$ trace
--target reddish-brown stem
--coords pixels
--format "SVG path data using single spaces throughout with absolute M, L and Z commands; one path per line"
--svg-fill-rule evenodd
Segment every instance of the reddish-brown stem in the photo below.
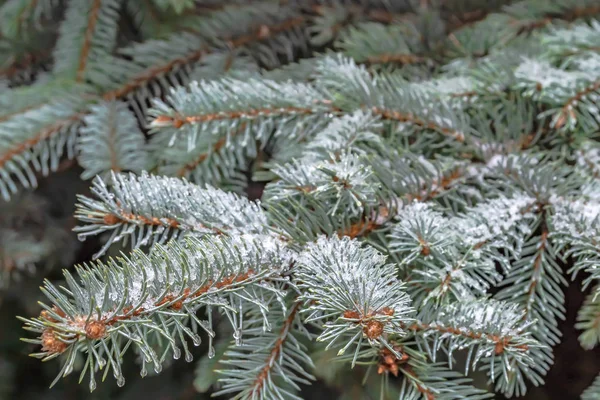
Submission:
M 522 351 L 528 351 L 528 346 L 524 344 L 520 345 L 511 345 L 512 337 L 508 335 L 506 336 L 501 336 L 490 334 L 471 331 L 450 326 L 445 326 L 438 324 L 433 325 L 417 322 L 410 324 L 400 323 L 400 326 L 404 329 L 409 330 L 414 332 L 418 332 L 434 330 L 442 334 L 449 333 L 453 335 L 468 338 L 474 340 L 478 340 L 484 338 L 494 343 L 495 351 L 496 355 L 501 354 L 508 346 Z
M 183 57 L 173 59 L 163 65 L 151 67 L 134 77 L 128 82 L 122 86 L 114 90 L 105 93 L 103 97 L 106 99 L 112 99 L 122 97 L 133 92 L 159 76 L 170 71 L 179 66 L 197 61 L 213 51 L 207 47 L 203 47 Z M 304 17 L 296 17 L 273 26 L 262 25 L 253 32 L 227 41 L 232 48 L 238 48 L 244 46 L 253 42 L 268 39 L 274 35 L 299 26 L 305 22 Z
M 539 282 L 541 275 L 541 271 L 543 263 L 543 255 L 548 244 L 548 237 L 549 233 L 546 227 L 544 227 L 540 239 L 540 243 L 535 256 L 533 263 L 533 269 L 531 281 L 528 288 L 527 293 L 527 297 L 525 305 L 525 313 L 524 318 L 528 318 L 531 311 L 531 307 L 533 303 L 533 298 L 535 295 L 535 290 Z
M 411 54 L 391 54 L 383 54 L 372 56 L 367 59 L 367 64 L 388 64 L 390 63 L 404 65 L 422 63 L 426 61 L 426 58 L 419 56 Z
M 89 12 L 87 25 L 80 54 L 78 67 L 76 75 L 76 81 L 81 82 L 83 81 L 86 68 L 88 60 L 89 53 L 91 49 L 91 42 L 97 22 L 99 13 L 101 8 L 101 0 L 93 0 L 93 2 Z
M 0 168 L 1 168 L 14 157 L 28 150 L 43 140 L 48 139 L 58 133 L 64 128 L 70 124 L 77 121 L 81 118 L 81 114 L 74 114 L 74 115 L 61 121 L 59 121 L 47 128 L 43 130 L 35 136 L 17 145 L 0 156 Z
M 82 333 L 76 333 L 76 337 L 84 336 L 93 340 L 104 338 L 108 333 L 108 327 L 120 322 L 144 315 L 154 311 L 140 307 L 134 310 L 132 306 L 125 306 L 121 311 L 121 313 L 113 316 L 109 319 L 105 318 L 97 319 L 89 318 L 86 316 L 77 316 L 66 321 L 61 321 L 54 318 L 45 310 L 40 313 L 40 318 L 53 323 L 62 323 L 70 326 L 75 331 L 82 331 Z M 159 307 L 169 303 L 168 308 L 175 310 L 180 310 L 186 301 L 199 297 L 207 292 L 213 287 L 219 289 L 245 281 L 255 275 L 255 270 L 250 270 L 242 274 L 237 274 L 226 276 L 222 280 L 215 282 L 211 280 L 193 292 L 188 287 L 180 294 L 169 294 L 160 300 L 155 302 L 154 306 Z M 58 338 L 56 329 L 50 326 L 43 331 L 41 336 L 42 346 L 42 350 L 51 353 L 63 353 L 69 345 Z M 62 318 L 66 319 L 66 314 L 56 306 L 53 307 L 54 312 Z
M 294 107 L 282 107 L 280 108 L 269 108 L 251 109 L 243 111 L 225 111 L 194 116 L 182 117 L 158 116 L 153 122 L 153 124 L 161 126 L 166 125 L 171 125 L 178 129 L 184 125 L 189 124 L 224 120 L 228 120 L 246 118 L 255 118 L 261 116 L 265 116 L 281 114 L 300 114 L 307 115 L 312 114 L 316 111 L 308 108 Z
M 434 181 L 430 187 L 424 187 L 419 193 L 409 193 L 403 196 L 409 202 L 416 200 L 423 202 L 433 198 L 448 190 L 452 184 L 464 176 L 464 171 L 458 168 L 450 172 L 449 175 L 440 177 L 441 179 Z M 367 235 L 380 226 L 381 225 L 371 218 L 366 217 L 349 226 L 338 233 L 338 237 L 347 236 L 351 238 Z M 389 216 L 390 210 L 386 207 L 382 207 L 379 211 L 380 216 L 381 215 Z M 423 251 L 427 252 L 429 250 L 424 248 Z
M 188 163 L 178 170 L 177 175 L 179 177 L 184 177 L 190 172 L 194 170 L 203 162 L 207 159 L 210 154 L 217 152 L 224 147 L 227 142 L 227 138 L 224 137 L 218 140 L 212 147 L 211 151 L 199 154 L 197 158 L 191 162 Z M 230 135 L 230 139 L 235 136 L 241 132 L 247 127 L 245 122 L 240 125 L 241 126 Z
M 149 218 L 144 216 L 126 212 L 122 211 L 118 214 L 113 214 L 113 213 L 104 215 L 103 222 L 107 225 L 116 225 L 123 222 L 132 222 L 132 221 L 145 223 L 145 225 L 154 226 L 162 226 L 169 227 L 175 229 L 179 228 L 180 224 L 177 220 L 169 218 L 159 218 L 155 217 Z
M 566 102 L 563 106 L 561 110 L 558 118 L 556 122 L 556 128 L 561 128 L 566 122 L 568 117 L 575 118 L 575 112 L 572 110 L 576 103 L 580 102 L 584 97 L 600 89 L 600 80 L 596 81 L 577 93 Z
M 294 304 L 283 324 L 282 328 L 280 330 L 278 337 L 273 346 L 269 355 L 265 361 L 265 364 L 258 374 L 254 382 L 252 391 L 253 395 L 259 396 L 263 389 L 265 382 L 268 378 L 277 359 L 280 355 L 296 316 L 302 304 L 299 302 Z
M 457 131 L 449 128 L 440 126 L 433 122 L 424 120 L 410 113 L 403 113 L 396 111 L 388 110 L 375 107 L 372 110 L 375 114 L 380 116 L 385 119 L 394 121 L 411 123 L 419 127 L 436 131 L 446 136 L 451 137 L 459 142 L 464 142 L 465 138 L 463 133 Z

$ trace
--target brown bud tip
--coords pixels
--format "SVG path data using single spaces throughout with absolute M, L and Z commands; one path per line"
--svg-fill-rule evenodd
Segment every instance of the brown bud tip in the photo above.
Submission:
M 360 316 L 358 312 L 356 311 L 351 310 L 347 310 L 343 313 L 343 317 L 347 319 L 360 319 Z
M 566 121 L 566 116 L 564 112 L 564 111 L 560 113 L 560 114 L 556 121 L 556 128 L 558 129 L 564 126 L 564 125 Z
M 500 342 L 499 342 L 495 344 L 495 354 L 498 355 L 502 353 L 503 353 L 504 347 L 502 343 Z
M 263 39 L 268 37 L 270 34 L 270 28 L 266 25 L 261 25 L 259 29 L 258 34 L 259 39 Z
M 381 314 L 389 316 L 393 316 L 394 314 L 394 310 L 392 308 L 385 306 L 387 307 L 383 307 L 379 312 Z
M 184 121 L 180 119 L 177 119 L 173 121 L 173 126 L 177 129 L 179 129 L 183 124 L 184 126 Z
M 61 353 L 65 351 L 67 347 L 67 344 L 58 339 L 55 335 L 53 330 L 50 328 L 48 328 L 43 331 L 41 338 L 42 347 L 42 351 L 50 353 Z
M 382 322 L 374 320 L 371 320 L 364 326 L 363 331 L 366 336 L 370 339 L 376 339 L 380 337 L 382 335 L 384 326 Z
M 388 354 L 383 357 L 383 363 L 390 365 L 395 364 L 396 360 L 396 358 L 395 356 L 391 354 Z
M 116 216 L 112 214 L 108 214 L 103 217 L 103 219 L 104 223 L 108 225 L 114 225 L 118 223 L 119 223 L 120 219 Z
M 506 337 L 500 340 L 497 340 L 494 350 L 496 355 L 502 354 L 504 351 L 505 347 L 509 345 L 510 338 L 508 337 Z
M 99 339 L 105 336 L 106 332 L 106 326 L 103 322 L 99 321 L 91 321 L 86 324 L 85 328 L 86 336 L 90 339 Z
M 171 306 L 172 309 L 176 310 L 180 310 L 183 306 L 183 301 L 181 300 L 174 302 Z

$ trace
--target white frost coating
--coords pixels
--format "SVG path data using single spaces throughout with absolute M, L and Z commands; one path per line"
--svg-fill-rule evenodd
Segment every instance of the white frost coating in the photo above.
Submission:
M 495 155 L 491 157 L 488 161 L 486 165 L 489 168 L 494 168 L 505 165 L 507 160 L 506 156 L 501 154 L 495 154 Z
M 600 68 L 600 54 L 594 53 L 584 53 L 586 54 L 574 60 L 573 63 L 578 70 L 590 73 L 592 77 L 596 77 L 598 69 Z
M 403 285 L 396 277 L 396 269 L 394 265 L 385 263 L 386 257 L 370 246 L 361 246 L 360 242 L 346 237 L 342 238 L 321 236 L 315 243 L 309 244 L 303 252 L 298 256 L 297 278 L 309 291 L 303 296 L 307 299 L 315 299 L 318 304 L 314 307 L 325 313 L 330 312 L 337 312 L 341 314 L 347 310 L 353 310 L 363 314 L 379 311 L 386 307 L 394 310 L 394 318 L 405 318 L 413 311 L 410 307 L 410 299 L 404 291 Z
M 455 303 L 447 307 L 440 312 L 435 320 L 436 326 L 458 326 L 464 332 L 486 332 L 487 335 L 482 336 L 483 340 L 492 341 L 491 336 L 495 335 L 501 337 L 511 336 L 516 337 L 522 336 L 524 330 L 523 317 L 524 313 L 520 308 L 518 304 L 501 302 L 492 300 L 480 300 L 476 302 L 462 303 Z
M 427 288 L 425 301 L 438 301 L 450 294 L 457 300 L 475 299 L 485 294 L 493 281 L 497 282 L 501 277 L 496 268 L 498 261 L 506 271 L 510 266 L 510 257 L 517 255 L 530 231 L 530 226 L 535 217 L 533 207 L 536 200 L 526 195 L 516 195 L 511 198 L 499 198 L 488 201 L 466 210 L 463 215 L 447 217 L 431 203 L 413 203 L 403 208 L 396 217 L 397 222 L 389 235 L 389 250 L 402 260 L 401 265 L 410 265 L 413 286 L 409 286 L 421 294 L 420 288 Z
M 333 215 L 338 211 L 348 213 L 352 215 L 361 212 L 365 206 L 377 203 L 376 192 L 378 186 L 374 178 L 372 168 L 358 156 L 353 154 L 343 153 L 337 156 L 331 154 L 328 160 L 314 161 L 302 159 L 274 167 L 272 171 L 281 179 L 266 186 L 265 197 L 272 201 L 279 201 L 294 198 L 301 198 L 308 194 L 321 201 L 330 203 L 328 208 Z
M 467 76 L 458 76 L 454 77 L 445 77 L 434 79 L 430 79 L 423 82 L 414 83 L 410 83 L 411 89 L 420 92 L 429 96 L 440 96 L 455 95 L 459 93 L 471 92 L 476 89 L 476 84 L 474 80 Z
M 580 80 L 586 78 L 580 73 L 566 71 L 553 67 L 550 63 L 537 61 L 532 59 L 527 59 L 519 65 L 515 71 L 515 76 L 520 79 L 537 82 L 541 84 L 543 88 L 553 87 L 556 88 L 562 88 L 566 91 L 572 91 L 572 89 Z
M 574 239 L 583 239 L 600 236 L 600 202 L 592 200 L 587 201 L 583 200 L 569 200 L 553 198 L 551 200 L 554 207 L 554 213 L 552 217 L 552 224 L 555 231 L 569 236 Z
M 371 113 L 360 110 L 355 112 L 333 120 L 318 134 L 307 144 L 305 153 L 307 160 L 310 159 L 318 160 L 331 153 L 350 152 L 361 154 L 364 152 L 359 145 L 368 143 L 370 147 L 376 147 L 381 145 L 381 136 L 376 133 L 382 126 L 381 122 L 375 117 Z
M 464 243 L 468 246 L 474 246 L 483 242 L 498 238 L 515 229 L 519 222 L 533 217 L 533 210 L 529 210 L 535 202 L 535 198 L 522 194 L 507 198 L 494 199 L 471 208 L 463 215 L 450 218 L 444 217 L 440 211 L 436 211 L 431 204 L 427 203 L 414 202 L 399 212 L 397 217 L 398 223 L 394 231 L 411 231 L 418 227 L 421 239 L 427 241 L 431 244 L 442 238 Z
M 109 189 L 101 179 L 95 179 L 92 190 L 99 200 L 81 197 L 78 207 L 77 218 L 87 224 L 76 228 L 81 239 L 97 234 L 98 227 L 110 231 L 118 232 L 107 245 L 125 236 L 131 237 L 134 247 L 165 241 L 170 236 L 182 232 L 195 235 L 214 234 L 215 230 L 220 231 L 264 233 L 268 230 L 267 218 L 259 203 L 250 201 L 246 198 L 208 186 L 203 188 L 179 179 L 153 176 L 145 172 L 140 176 L 129 174 L 112 175 L 113 186 Z M 115 220 L 107 224 L 105 216 L 115 216 Z M 143 236 L 138 234 L 139 229 L 146 230 Z M 160 221 L 161 225 L 154 222 Z
M 215 239 L 203 238 L 189 238 L 182 243 L 172 242 L 167 245 L 157 245 L 149 255 L 136 250 L 129 258 L 118 261 L 110 260 L 107 269 L 112 282 L 109 286 L 108 299 L 103 299 L 107 282 L 103 282 L 98 285 L 82 292 L 94 297 L 98 306 L 102 306 L 105 315 L 109 315 L 126 296 L 126 305 L 139 306 L 146 310 L 155 309 L 160 295 L 168 288 L 170 294 L 175 295 L 188 288 L 192 293 L 200 288 L 230 276 L 238 276 L 250 272 L 249 280 L 264 279 L 270 276 L 277 278 L 291 265 L 294 255 L 279 239 L 270 235 L 245 234 L 224 238 Z M 81 307 L 85 310 L 84 314 L 88 313 L 89 297 L 77 299 Z M 120 265 L 128 264 L 129 275 L 119 271 Z M 208 293 L 221 291 L 216 286 Z M 104 268 L 101 263 L 97 268 Z
M 577 48 L 593 48 L 600 45 L 600 23 L 596 20 L 592 20 L 587 24 L 580 24 L 573 26 L 571 26 L 567 29 L 556 29 L 543 37 L 543 42 L 549 52 L 562 55 L 566 46 L 570 49 Z
M 457 218 L 453 219 L 452 224 L 456 229 L 458 234 L 467 244 L 474 245 L 502 236 L 514 229 L 518 222 L 524 220 L 532 218 L 533 214 L 531 208 L 535 202 L 535 198 L 522 194 L 508 198 L 499 198 L 481 204 L 469 209 L 465 214 L 465 217 Z

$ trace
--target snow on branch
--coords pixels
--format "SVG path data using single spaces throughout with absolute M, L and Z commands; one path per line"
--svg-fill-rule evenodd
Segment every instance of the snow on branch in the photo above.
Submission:
M 156 177 L 143 172 L 141 176 L 112 173 L 111 188 L 100 177 L 94 180 L 92 191 L 98 199 L 80 196 L 76 217 L 85 224 L 75 228 L 81 239 L 104 232 L 110 232 L 110 236 L 103 248 L 96 256 L 103 254 L 111 244 L 122 239 L 131 239 L 133 248 L 163 242 L 171 238 L 175 239 L 183 236 L 226 235 L 230 232 L 251 233 L 267 233 L 267 219 L 259 205 L 235 194 L 210 187 L 204 189 L 190 183 L 173 178 Z
M 85 360 L 82 378 L 87 371 L 91 391 L 96 387 L 95 372 L 104 367 L 104 378 L 111 369 L 119 385 L 123 386 L 122 353 L 130 346 L 136 347 L 143 356 L 142 375 L 145 375 L 146 364 L 151 364 L 158 373 L 166 357 L 180 358 L 182 346 L 187 360 L 192 360 L 186 340 L 191 339 L 195 346 L 200 344 L 200 337 L 196 332 L 199 327 L 209 335 L 209 348 L 215 335 L 212 324 L 212 311 L 217 309 L 226 314 L 233 326 L 236 338 L 241 338 L 245 301 L 267 311 L 269 306 L 263 300 L 263 289 L 281 297 L 280 290 L 267 280 L 276 281 L 290 267 L 291 255 L 280 242 L 270 237 L 247 234 L 234 237 L 221 237 L 189 238 L 182 242 L 171 241 L 167 246 L 156 245 L 149 256 L 135 250 L 130 257 L 120 258 L 77 268 L 77 278 L 65 271 L 68 290 L 63 291 L 47 281 L 43 290 L 50 302 L 37 318 L 23 319 L 26 329 L 38 334 L 38 338 L 26 340 L 42 346 L 42 351 L 34 355 L 44 360 L 62 356 L 65 362 L 56 380 L 71 373 L 78 354 L 84 354 Z M 201 308 L 205 309 L 208 320 L 200 320 L 196 313 Z M 157 337 L 163 345 L 159 352 L 153 348 L 152 343 Z

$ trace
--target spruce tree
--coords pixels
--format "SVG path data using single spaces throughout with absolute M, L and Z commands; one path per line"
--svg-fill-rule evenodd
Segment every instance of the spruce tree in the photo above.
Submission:
M 45 280 L 40 290 L 45 297 L 33 316 L 22 317 L 25 346 L 57 373 L 50 387 L 72 374 L 92 392 L 113 378 L 121 388 L 137 368 L 141 376 L 160 374 L 196 358 L 195 391 L 233 399 L 301 399 L 322 396 L 311 384 L 335 387 L 340 397 L 395 399 L 476 399 L 524 396 L 530 387 L 544 385 L 562 335 L 567 286 L 580 285 L 586 296 L 575 325 L 582 348 L 593 349 L 600 340 L 600 5 L 597 0 L 296 0 L 227 1 L 161 0 L 5 0 L 0 1 L 0 194 L 4 201 L 0 218 L 0 283 L 7 289 L 48 263 L 65 267 L 63 280 Z M 100 242 L 93 257 L 69 269 L 67 240 L 49 231 L 44 238 L 25 238 L 7 221 L 34 188 L 60 170 L 78 168 L 91 191 L 77 195 L 74 226 L 78 239 Z M 581 395 L 583 399 L 600 399 L 599 377 Z

